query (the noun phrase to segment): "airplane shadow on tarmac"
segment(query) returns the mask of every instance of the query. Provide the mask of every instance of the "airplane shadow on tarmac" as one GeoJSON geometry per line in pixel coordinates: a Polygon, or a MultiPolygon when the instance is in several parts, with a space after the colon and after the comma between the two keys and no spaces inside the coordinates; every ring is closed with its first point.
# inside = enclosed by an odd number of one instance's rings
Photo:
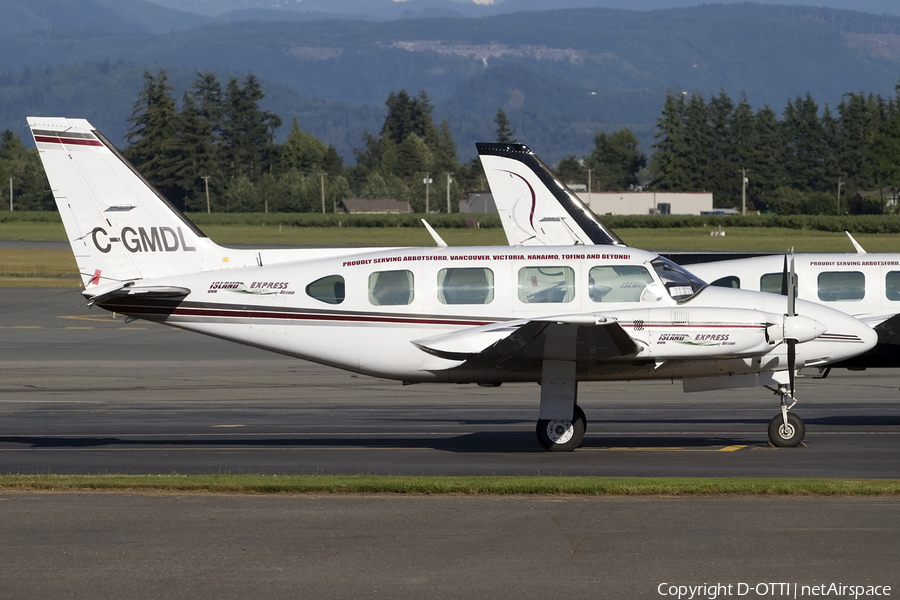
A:
{"type": "MultiPolygon", "coordinates": [[[[25,446],[32,449],[41,449],[134,448],[148,449],[185,448],[247,449],[254,448],[352,448],[379,449],[384,448],[407,449],[428,449],[457,453],[545,453],[537,441],[533,431],[520,432],[480,432],[439,439],[418,437],[366,438],[355,437],[351,438],[331,437],[326,439],[318,438],[237,439],[217,438],[198,440],[184,440],[161,437],[157,439],[142,438],[138,441],[111,437],[18,437],[12,436],[0,437],[0,445],[25,446]]],[[[581,447],[601,449],[647,449],[680,447],[702,449],[749,443],[745,439],[698,436],[694,437],[676,436],[616,437],[586,437],[581,447]]]]}
{"type": "MultiPolygon", "coordinates": [[[[396,435],[387,438],[375,436],[367,438],[361,436],[305,437],[299,433],[297,437],[259,438],[253,436],[194,439],[182,439],[165,437],[132,439],[113,437],[0,436],[0,445],[26,447],[34,449],[137,448],[208,448],[231,449],[249,448],[328,448],[409,449],[423,448],[456,453],[540,453],[544,451],[537,441],[533,429],[526,428],[521,431],[479,432],[444,437],[420,436],[412,433],[408,436],[396,435]]],[[[733,445],[764,444],[766,420],[760,419],[633,419],[599,420],[588,424],[588,432],[581,447],[599,449],[658,449],[675,447],[690,449],[714,448],[733,445]],[[740,437],[718,435],[714,432],[677,435],[667,432],[620,435],[612,431],[604,436],[603,425],[659,426],[657,425],[760,425],[759,433],[748,432],[740,437]]],[[[854,428],[900,426],[900,415],[838,415],[804,419],[807,425],[854,428]]],[[[514,422],[510,420],[483,421],[484,420],[462,422],[471,425],[499,424],[508,425],[514,422]]]]}

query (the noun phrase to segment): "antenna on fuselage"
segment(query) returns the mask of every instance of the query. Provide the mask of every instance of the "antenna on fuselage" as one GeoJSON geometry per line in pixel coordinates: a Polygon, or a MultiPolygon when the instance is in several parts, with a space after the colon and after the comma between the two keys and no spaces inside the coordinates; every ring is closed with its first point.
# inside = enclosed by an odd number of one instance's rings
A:
{"type": "Polygon", "coordinates": [[[854,238],[848,231],[845,231],[846,236],[847,235],[855,249],[858,254],[866,254],[866,252],[863,248],[854,238]]]}
{"type": "Polygon", "coordinates": [[[435,242],[438,247],[448,247],[448,245],[439,235],[427,222],[425,219],[421,219],[421,221],[435,242]]]}

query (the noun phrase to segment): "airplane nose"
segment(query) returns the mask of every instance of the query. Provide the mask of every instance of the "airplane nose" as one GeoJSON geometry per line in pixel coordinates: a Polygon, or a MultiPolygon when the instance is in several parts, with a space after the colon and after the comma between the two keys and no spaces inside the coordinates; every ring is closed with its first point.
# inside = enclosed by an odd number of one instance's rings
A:
{"type": "Polygon", "coordinates": [[[827,332],[821,335],[816,341],[830,342],[830,351],[835,361],[849,359],[864,353],[875,347],[878,341],[878,334],[870,325],[848,315],[842,315],[842,318],[829,320],[830,327],[827,332]]]}

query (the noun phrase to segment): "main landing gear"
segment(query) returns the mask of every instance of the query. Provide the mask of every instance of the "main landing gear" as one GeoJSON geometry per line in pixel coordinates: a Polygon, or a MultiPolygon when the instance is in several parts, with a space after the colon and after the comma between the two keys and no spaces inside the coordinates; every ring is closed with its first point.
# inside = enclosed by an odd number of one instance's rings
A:
{"type": "Polygon", "coordinates": [[[581,445],[586,428],[586,421],[584,413],[577,403],[576,361],[544,359],[542,367],[540,412],[536,427],[537,440],[546,450],[556,452],[569,452],[581,445]]]}
{"type": "Polygon", "coordinates": [[[583,410],[575,404],[573,417],[571,420],[539,419],[536,426],[536,434],[541,445],[548,451],[565,452],[573,450],[581,445],[586,429],[587,422],[583,410]]]}
{"type": "Polygon", "coordinates": [[[768,428],[768,433],[771,444],[777,447],[797,447],[802,443],[805,436],[805,424],[799,416],[788,411],[797,403],[786,390],[781,389],[781,413],[775,416],[770,422],[768,428]],[[792,402],[788,405],[788,398],[791,398],[792,402]]]}

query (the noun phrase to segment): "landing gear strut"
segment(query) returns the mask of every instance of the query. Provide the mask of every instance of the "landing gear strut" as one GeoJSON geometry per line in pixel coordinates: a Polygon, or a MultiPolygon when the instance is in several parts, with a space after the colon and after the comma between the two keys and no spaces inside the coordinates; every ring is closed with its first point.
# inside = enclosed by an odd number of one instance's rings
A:
{"type": "Polygon", "coordinates": [[[572,451],[581,445],[586,429],[586,420],[584,412],[579,406],[575,405],[572,420],[538,419],[536,433],[539,441],[544,448],[549,451],[562,452],[572,451]]]}
{"type": "Polygon", "coordinates": [[[768,431],[769,439],[773,446],[780,447],[796,447],[801,444],[805,436],[805,425],[801,418],[794,413],[788,412],[796,403],[795,399],[788,407],[787,401],[789,394],[783,391],[781,397],[781,414],[776,415],[769,423],[768,431]]]}

